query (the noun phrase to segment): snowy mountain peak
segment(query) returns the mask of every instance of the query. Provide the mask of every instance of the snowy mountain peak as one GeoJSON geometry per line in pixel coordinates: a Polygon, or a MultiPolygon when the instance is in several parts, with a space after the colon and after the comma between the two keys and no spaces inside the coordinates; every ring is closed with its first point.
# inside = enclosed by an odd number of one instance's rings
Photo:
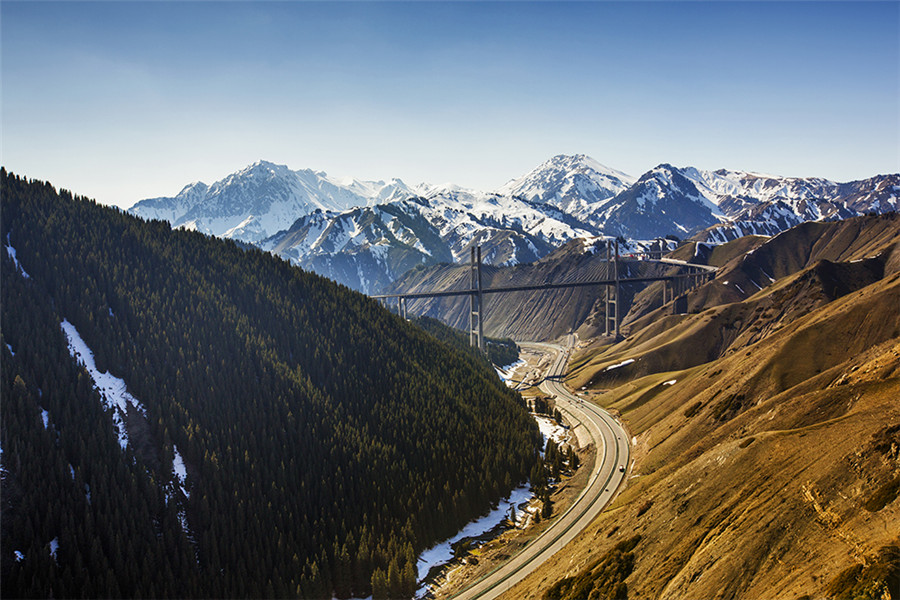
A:
{"type": "Polygon", "coordinates": [[[209,188],[204,182],[196,181],[185,186],[177,195],[177,197],[188,197],[201,196],[207,192],[209,188]]]}
{"type": "Polygon", "coordinates": [[[494,192],[470,190],[452,183],[408,186],[400,179],[369,181],[332,175],[309,169],[293,171],[286,166],[261,160],[210,185],[198,182],[188,185],[175,197],[148,199],[135,204],[129,211],[142,217],[168,220],[172,225],[258,244],[303,266],[364,291],[374,291],[399,276],[404,268],[440,261],[466,261],[471,244],[483,244],[485,262],[500,266],[535,261],[566,241],[601,234],[648,241],[673,234],[682,239],[703,232],[709,242],[751,233],[772,235],[802,221],[844,218],[865,212],[897,210],[900,199],[900,175],[877,176],[863,181],[837,184],[820,178],[790,178],[723,169],[710,171],[661,163],[637,179],[604,165],[584,154],[555,156],[494,192]]]}
{"type": "Polygon", "coordinates": [[[214,235],[256,242],[290,226],[297,218],[316,210],[341,211],[355,207],[405,199],[415,195],[402,181],[395,179],[386,185],[383,181],[369,182],[346,178],[331,178],[325,172],[306,169],[294,171],[285,165],[260,160],[208,186],[198,182],[185,187],[177,196],[142,200],[128,210],[141,217],[167,220],[175,227],[186,227],[214,235]]]}
{"type": "Polygon", "coordinates": [[[292,172],[287,166],[278,164],[264,160],[258,160],[242,170],[237,172],[232,176],[257,176],[261,175],[268,176],[285,176],[292,172]]]}
{"type": "Polygon", "coordinates": [[[564,170],[587,173],[592,173],[608,179],[617,179],[625,183],[630,184],[634,182],[635,178],[621,171],[611,168],[584,154],[578,154],[574,155],[556,155],[542,165],[552,166],[564,170]]]}
{"type": "Polygon", "coordinates": [[[557,180],[573,179],[577,175],[582,175],[592,180],[601,188],[618,193],[633,183],[635,178],[625,173],[609,167],[584,154],[574,155],[557,155],[549,159],[524,176],[510,181],[497,191],[502,193],[506,192],[513,193],[522,192],[527,194],[528,190],[523,188],[533,187],[535,183],[557,180]]]}
{"type": "Polygon", "coordinates": [[[546,161],[524,176],[510,181],[498,190],[500,194],[516,196],[532,202],[548,204],[566,212],[578,218],[585,219],[602,208],[607,201],[628,188],[636,180],[629,175],[606,166],[583,154],[576,155],[557,155],[546,161]]]}

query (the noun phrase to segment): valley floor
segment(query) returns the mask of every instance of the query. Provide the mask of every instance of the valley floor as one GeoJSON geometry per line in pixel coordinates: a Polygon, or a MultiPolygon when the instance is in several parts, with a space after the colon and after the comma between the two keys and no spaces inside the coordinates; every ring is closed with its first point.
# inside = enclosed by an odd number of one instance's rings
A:
{"type": "MultiPolygon", "coordinates": [[[[534,516],[540,509],[540,503],[532,494],[528,494],[526,502],[517,503],[517,522],[515,528],[509,525],[508,520],[486,517],[451,539],[424,553],[419,559],[420,580],[430,567],[445,563],[430,579],[429,587],[420,589],[420,597],[443,599],[451,598],[496,569],[553,525],[556,517],[569,509],[586,485],[596,457],[596,449],[593,445],[579,447],[576,437],[569,427],[563,428],[546,416],[534,414],[545,440],[552,438],[558,443],[573,444],[579,457],[580,467],[570,476],[564,476],[554,487],[551,497],[554,515],[550,520],[539,520],[534,516]],[[459,549],[454,554],[451,545],[459,549]],[[432,559],[439,554],[440,558],[436,561],[432,559]]],[[[519,361],[499,374],[512,387],[521,388],[526,397],[541,394],[536,386],[550,367],[552,354],[522,347],[519,361]]]]}
{"type": "Polygon", "coordinates": [[[573,427],[569,441],[581,444],[580,459],[588,468],[581,468],[571,477],[562,479],[552,494],[554,521],[541,523],[535,518],[525,522],[524,527],[504,534],[466,558],[463,565],[450,572],[436,595],[461,599],[497,597],[566,545],[614,498],[622,483],[628,454],[627,435],[613,419],[602,411],[582,405],[580,399],[557,387],[553,379],[543,379],[543,373],[547,376],[562,374],[570,350],[558,346],[535,344],[529,348],[533,356],[519,369],[530,383],[535,383],[534,376],[540,372],[542,390],[556,396],[556,407],[573,427]],[[598,447],[602,450],[604,459],[597,462],[598,447]],[[583,427],[586,431],[576,436],[574,431],[583,427]]]}

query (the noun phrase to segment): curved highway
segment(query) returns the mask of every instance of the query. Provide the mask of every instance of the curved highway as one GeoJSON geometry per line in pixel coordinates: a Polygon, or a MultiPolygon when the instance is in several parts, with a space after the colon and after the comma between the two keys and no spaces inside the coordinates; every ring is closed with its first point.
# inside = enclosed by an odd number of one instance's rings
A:
{"type": "MultiPolygon", "coordinates": [[[[493,599],[505,592],[574,539],[608,504],[625,478],[629,461],[630,451],[627,434],[620,424],[607,412],[592,404],[582,400],[568,391],[560,381],[545,380],[540,389],[556,397],[557,406],[574,426],[576,421],[586,428],[587,432],[597,449],[597,456],[588,484],[569,509],[555,520],[553,524],[508,561],[455,596],[455,600],[493,599]]],[[[572,341],[570,337],[568,348],[552,344],[520,344],[557,353],[546,376],[564,375],[572,341]]]]}

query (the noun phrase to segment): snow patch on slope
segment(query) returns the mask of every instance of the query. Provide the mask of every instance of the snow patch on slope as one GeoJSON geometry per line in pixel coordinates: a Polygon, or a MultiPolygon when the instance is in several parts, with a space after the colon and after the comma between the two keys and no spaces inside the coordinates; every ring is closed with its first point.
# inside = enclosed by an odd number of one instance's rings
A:
{"type": "MultiPolygon", "coordinates": [[[[418,573],[418,580],[422,581],[433,567],[448,563],[453,557],[452,545],[466,537],[476,537],[492,529],[504,521],[510,515],[510,506],[515,506],[518,512],[520,506],[528,501],[533,496],[527,483],[514,490],[492,510],[485,516],[470,523],[455,535],[425,551],[418,557],[417,569],[418,573]]],[[[427,586],[421,586],[415,597],[420,598],[424,597],[428,590],[427,586]]]]}
{"type": "Polygon", "coordinates": [[[12,260],[15,266],[16,271],[21,273],[22,276],[26,279],[30,279],[30,275],[27,273],[19,262],[17,258],[16,250],[13,247],[10,242],[10,235],[8,232],[7,237],[7,243],[5,247],[8,255],[12,260]]]}
{"type": "Polygon", "coordinates": [[[128,443],[128,435],[124,420],[129,404],[146,417],[147,412],[143,405],[128,392],[124,380],[118,378],[107,372],[101,372],[96,366],[93,353],[81,337],[76,328],[65,319],[60,325],[68,339],[68,347],[71,355],[87,370],[100,394],[105,407],[111,411],[121,449],[126,448],[128,443]]]}
{"type": "Polygon", "coordinates": [[[619,363],[608,366],[604,371],[608,371],[616,369],[625,366],[634,362],[635,362],[634,359],[627,359],[619,363]]]}

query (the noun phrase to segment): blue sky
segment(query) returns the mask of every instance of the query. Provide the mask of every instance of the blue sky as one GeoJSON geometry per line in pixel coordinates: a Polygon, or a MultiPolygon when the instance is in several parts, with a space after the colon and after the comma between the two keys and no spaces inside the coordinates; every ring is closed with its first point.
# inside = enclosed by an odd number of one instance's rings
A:
{"type": "Polygon", "coordinates": [[[25,176],[43,179],[106,203],[129,206],[141,198],[174,194],[192,180],[212,182],[259,159],[366,179],[400,178],[410,184],[451,182],[491,190],[557,154],[583,153],[636,177],[662,162],[705,169],[728,168],[847,181],[900,170],[900,2],[732,2],[449,2],[4,2],[0,3],[2,58],[2,165],[25,176]]]}

